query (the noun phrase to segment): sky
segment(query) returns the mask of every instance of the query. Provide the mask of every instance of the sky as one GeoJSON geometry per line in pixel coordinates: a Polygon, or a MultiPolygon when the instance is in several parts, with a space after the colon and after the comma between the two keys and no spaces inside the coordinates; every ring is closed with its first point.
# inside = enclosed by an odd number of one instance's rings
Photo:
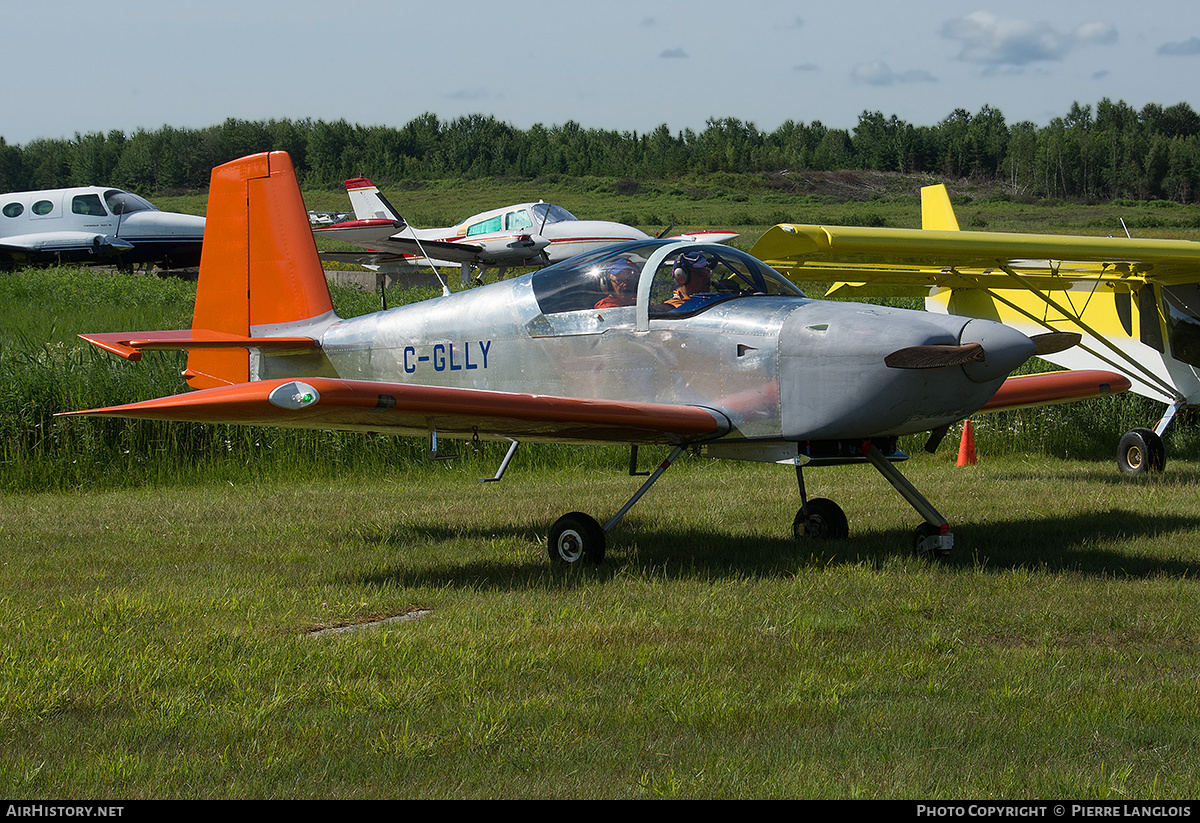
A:
{"type": "Polygon", "coordinates": [[[536,2],[408,0],[211,0],[183,3],[172,0],[60,0],[54,3],[8,1],[0,14],[0,51],[8,68],[0,135],[9,145],[102,132],[208,127],[227,120],[311,119],[399,127],[428,112],[445,121],[472,114],[490,115],[519,129],[576,122],[585,128],[644,133],[665,124],[673,133],[703,130],[709,118],[737,118],[769,133],[788,120],[852,130],[865,110],[914,124],[934,126],[959,108],[974,114],[986,105],[1001,111],[1009,125],[1028,120],[1042,127],[1076,103],[1093,106],[1104,98],[1133,105],[1187,103],[1200,112],[1200,4],[1192,0],[1039,0],[967,0],[846,0],[818,3],[799,0],[625,0],[536,2]]]}

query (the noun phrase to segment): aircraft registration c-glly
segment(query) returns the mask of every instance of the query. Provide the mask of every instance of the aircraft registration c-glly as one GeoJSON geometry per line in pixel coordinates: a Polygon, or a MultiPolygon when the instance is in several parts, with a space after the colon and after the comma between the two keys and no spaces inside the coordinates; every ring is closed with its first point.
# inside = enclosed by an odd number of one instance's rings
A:
{"type": "MultiPolygon", "coordinates": [[[[920,553],[945,554],[954,544],[947,520],[896,470],[898,436],[929,431],[934,446],[949,426],[987,405],[1012,371],[1037,352],[1071,344],[1071,335],[1028,336],[991,321],[807,298],[785,277],[744,252],[716,243],[646,239],[613,245],[519,277],[356,318],[342,319],[335,314],[290,159],[284,152],[248,156],[213,170],[208,209],[208,225],[191,330],[90,334],[83,338],[131,361],[154,349],[188,349],[187,382],[198,391],[78,414],[406,434],[437,437],[503,439],[512,444],[494,479],[499,479],[521,440],[671,446],[671,453],[604,525],[580,511],[565,515],[550,528],[549,555],[559,562],[600,562],[606,551],[606,535],[682,453],[692,448],[709,457],[772,462],[794,467],[801,497],[792,532],[797,538],[846,537],[848,520],[836,503],[806,495],[802,467],[869,461],[923,517],[912,541],[920,553]]],[[[1042,394],[1049,384],[1028,379],[1007,389],[996,403],[1022,403],[1042,394]]],[[[1075,398],[1104,391],[1104,378],[1066,391],[1075,398]]]]}

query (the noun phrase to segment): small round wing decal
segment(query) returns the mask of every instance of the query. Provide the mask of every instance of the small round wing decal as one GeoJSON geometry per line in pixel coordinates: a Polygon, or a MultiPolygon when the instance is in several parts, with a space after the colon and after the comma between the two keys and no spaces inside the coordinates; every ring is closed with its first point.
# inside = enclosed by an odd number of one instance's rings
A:
{"type": "Polygon", "coordinates": [[[319,402],[320,396],[316,389],[309,384],[299,381],[292,381],[279,386],[270,392],[268,399],[274,405],[280,408],[292,410],[302,409],[319,402]]]}

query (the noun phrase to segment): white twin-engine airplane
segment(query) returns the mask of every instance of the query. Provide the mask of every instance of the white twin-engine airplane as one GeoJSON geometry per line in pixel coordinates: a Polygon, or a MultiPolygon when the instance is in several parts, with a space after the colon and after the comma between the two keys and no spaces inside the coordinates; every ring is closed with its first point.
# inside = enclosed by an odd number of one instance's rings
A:
{"type": "MultiPolygon", "coordinates": [[[[424,229],[411,228],[370,180],[364,177],[344,181],[357,219],[314,229],[315,235],[340,241],[368,250],[369,254],[329,252],[321,253],[323,258],[350,260],[382,272],[401,272],[420,267],[459,266],[465,285],[477,270],[496,269],[501,277],[507,268],[541,266],[558,262],[613,243],[653,239],[646,233],[629,225],[606,221],[581,220],[560,206],[543,202],[511,205],[476,214],[451,227],[424,229]]],[[[675,238],[724,243],[738,235],[732,232],[713,230],[680,235],[675,238]]]]}
{"type": "Polygon", "coordinates": [[[137,195],[114,188],[92,187],[58,189],[0,194],[0,265],[76,262],[129,264],[155,262],[168,268],[193,267],[199,264],[205,217],[162,211],[137,195]]]}

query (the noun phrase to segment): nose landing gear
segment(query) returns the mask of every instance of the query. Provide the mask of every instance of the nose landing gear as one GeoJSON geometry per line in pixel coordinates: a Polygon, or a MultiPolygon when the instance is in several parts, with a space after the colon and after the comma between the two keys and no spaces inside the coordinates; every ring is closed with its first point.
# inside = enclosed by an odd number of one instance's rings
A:
{"type": "MultiPolygon", "coordinates": [[[[877,469],[925,520],[913,533],[913,547],[918,556],[948,556],[953,547],[953,536],[947,522],[925,497],[906,479],[872,441],[866,441],[859,449],[859,454],[877,469]]],[[[847,517],[835,502],[823,498],[807,499],[803,476],[802,463],[798,456],[796,463],[796,473],[802,503],[793,523],[793,534],[798,539],[845,539],[849,533],[847,517]]],[[[837,462],[849,462],[843,459],[837,462]]]]}

